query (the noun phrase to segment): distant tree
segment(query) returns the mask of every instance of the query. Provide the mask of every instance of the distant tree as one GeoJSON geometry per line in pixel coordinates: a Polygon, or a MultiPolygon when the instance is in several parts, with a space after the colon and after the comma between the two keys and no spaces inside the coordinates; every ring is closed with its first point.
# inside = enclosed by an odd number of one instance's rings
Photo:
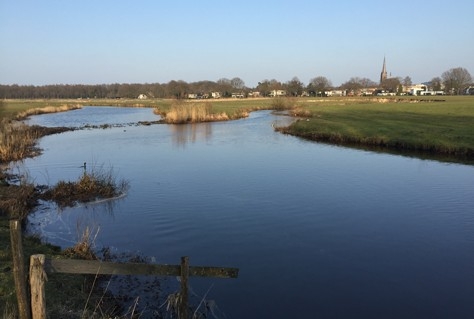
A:
{"type": "Polygon", "coordinates": [[[432,90],[437,91],[441,91],[442,87],[442,79],[439,77],[434,77],[430,82],[430,86],[432,90]]]}
{"type": "Polygon", "coordinates": [[[242,79],[238,77],[234,77],[234,78],[230,80],[230,83],[233,89],[238,90],[243,90],[245,87],[245,83],[242,79]]]}
{"type": "Polygon", "coordinates": [[[184,81],[175,81],[173,80],[168,83],[167,88],[168,93],[167,95],[174,98],[179,99],[185,98],[187,93],[189,93],[189,91],[188,84],[184,81]]]}
{"type": "Polygon", "coordinates": [[[314,95],[324,95],[324,92],[328,89],[332,87],[332,84],[330,80],[323,76],[317,76],[319,77],[312,78],[309,83],[308,86],[308,91],[313,92],[314,95]]]}
{"type": "Polygon", "coordinates": [[[401,82],[400,78],[395,77],[393,78],[388,78],[384,80],[381,84],[381,87],[386,90],[390,92],[398,92],[401,82]]]}
{"type": "Polygon", "coordinates": [[[443,83],[445,87],[445,90],[453,94],[461,94],[462,90],[471,83],[472,79],[470,74],[465,68],[460,67],[456,68],[453,68],[443,73],[442,76],[443,83]]]}
{"type": "Polygon", "coordinates": [[[261,95],[266,96],[269,94],[270,90],[270,81],[266,79],[261,81],[260,81],[256,87],[256,91],[260,92],[261,95]]]}
{"type": "Polygon", "coordinates": [[[355,93],[364,87],[362,79],[358,77],[353,77],[348,81],[346,82],[341,85],[341,89],[343,89],[349,92],[355,93]]]}
{"type": "Polygon", "coordinates": [[[278,81],[275,79],[271,79],[269,83],[270,85],[270,90],[279,90],[283,89],[283,87],[282,83],[278,81]]]}
{"type": "Polygon", "coordinates": [[[413,85],[412,84],[412,79],[408,76],[406,76],[402,81],[402,83],[405,87],[413,85]]]}
{"type": "Polygon", "coordinates": [[[292,96],[299,96],[302,94],[303,90],[303,83],[295,76],[289,81],[285,84],[285,88],[288,93],[292,96]]]}
{"type": "Polygon", "coordinates": [[[377,87],[378,85],[378,83],[367,78],[362,78],[361,81],[362,86],[363,84],[363,88],[367,88],[371,87],[369,88],[377,87]]]}
{"type": "Polygon", "coordinates": [[[230,80],[226,78],[222,78],[217,81],[217,83],[218,91],[221,92],[222,96],[225,97],[230,97],[232,93],[233,88],[232,85],[231,80],[230,80]]]}
{"type": "Polygon", "coordinates": [[[263,96],[267,96],[272,92],[270,91],[283,89],[283,84],[275,79],[271,79],[271,80],[266,79],[258,83],[256,90],[259,91],[263,96]]]}

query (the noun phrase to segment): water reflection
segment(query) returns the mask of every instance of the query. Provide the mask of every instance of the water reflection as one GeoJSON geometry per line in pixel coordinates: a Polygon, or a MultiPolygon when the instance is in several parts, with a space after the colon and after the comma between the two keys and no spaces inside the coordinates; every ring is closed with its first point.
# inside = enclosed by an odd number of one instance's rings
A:
{"type": "Polygon", "coordinates": [[[212,123],[200,123],[196,124],[184,124],[168,125],[169,130],[171,134],[173,145],[179,148],[185,148],[188,143],[194,143],[198,140],[207,142],[211,139],[212,135],[212,123]]]}
{"type": "MultiPolygon", "coordinates": [[[[55,210],[39,211],[37,217],[45,238],[65,246],[77,238],[77,224],[101,226],[96,245],[155,257],[156,263],[175,263],[181,256],[190,255],[193,264],[241,268],[239,279],[231,281],[216,280],[210,295],[229,318],[354,318],[467,318],[474,313],[474,270],[474,230],[474,167],[344,148],[310,142],[274,132],[273,127],[288,119],[265,112],[258,112],[240,121],[187,125],[156,125],[118,129],[78,131],[43,138],[40,145],[45,151],[43,155],[25,161],[33,179],[40,180],[46,171],[53,182],[66,176],[76,178],[81,169],[77,167],[84,161],[110,164],[117,169],[119,177],[129,181],[131,187],[126,198],[115,203],[111,215],[103,205],[71,208],[60,213],[55,210]],[[84,158],[91,153],[95,161],[84,158]]],[[[205,292],[211,283],[204,281],[195,288],[205,292]]]]}

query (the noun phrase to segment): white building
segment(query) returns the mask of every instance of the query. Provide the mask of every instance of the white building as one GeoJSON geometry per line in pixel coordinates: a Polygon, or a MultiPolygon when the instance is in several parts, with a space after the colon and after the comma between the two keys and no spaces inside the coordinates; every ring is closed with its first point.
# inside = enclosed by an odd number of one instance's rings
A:
{"type": "Polygon", "coordinates": [[[270,97],[275,97],[286,96],[286,91],[284,90],[272,90],[269,94],[270,97]]]}

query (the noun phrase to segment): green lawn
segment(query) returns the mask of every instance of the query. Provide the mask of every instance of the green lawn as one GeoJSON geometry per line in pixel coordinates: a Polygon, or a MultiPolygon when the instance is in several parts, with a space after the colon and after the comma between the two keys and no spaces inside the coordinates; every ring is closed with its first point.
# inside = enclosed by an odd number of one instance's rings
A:
{"type": "Polygon", "coordinates": [[[431,97],[432,102],[428,97],[416,102],[412,98],[391,99],[384,103],[378,103],[375,99],[351,98],[329,98],[324,100],[300,100],[299,105],[301,109],[310,111],[311,116],[305,120],[298,121],[283,131],[287,133],[315,140],[338,144],[352,144],[383,147],[394,150],[414,150],[435,153],[452,155],[469,158],[474,156],[474,97],[466,96],[458,97],[431,97]]]}

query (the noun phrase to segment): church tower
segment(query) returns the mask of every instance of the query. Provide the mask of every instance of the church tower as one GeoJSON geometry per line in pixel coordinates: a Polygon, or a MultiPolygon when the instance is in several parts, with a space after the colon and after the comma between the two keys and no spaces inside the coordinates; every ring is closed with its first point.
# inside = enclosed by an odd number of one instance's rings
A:
{"type": "Polygon", "coordinates": [[[386,65],[385,57],[384,55],[383,66],[380,77],[380,84],[382,84],[384,80],[388,79],[387,78],[387,74],[386,65]]]}

